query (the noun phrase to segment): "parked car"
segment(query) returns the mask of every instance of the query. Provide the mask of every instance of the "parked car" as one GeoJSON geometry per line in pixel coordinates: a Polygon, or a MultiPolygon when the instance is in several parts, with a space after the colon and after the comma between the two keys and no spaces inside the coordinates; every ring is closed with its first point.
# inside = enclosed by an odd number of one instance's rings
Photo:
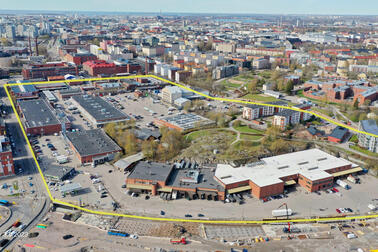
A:
{"type": "Polygon", "coordinates": [[[190,218],[193,216],[189,214],[185,214],[185,217],[190,218]]]}

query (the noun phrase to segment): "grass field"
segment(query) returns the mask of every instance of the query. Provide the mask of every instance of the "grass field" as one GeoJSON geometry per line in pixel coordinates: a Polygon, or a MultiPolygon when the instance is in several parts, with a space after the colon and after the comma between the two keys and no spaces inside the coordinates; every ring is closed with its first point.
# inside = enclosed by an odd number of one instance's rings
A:
{"type": "Polygon", "coordinates": [[[259,140],[263,137],[261,136],[251,135],[245,134],[241,134],[240,136],[242,140],[246,140],[255,141],[259,140]]]}
{"type": "Polygon", "coordinates": [[[241,85],[242,84],[232,83],[226,80],[224,80],[220,83],[223,83],[221,84],[228,88],[232,88],[235,89],[240,87],[241,85]]]}
{"type": "Polygon", "coordinates": [[[378,153],[374,153],[368,150],[362,148],[358,146],[350,146],[350,148],[362,153],[363,153],[370,156],[377,157],[378,157],[378,153]]]}
{"type": "Polygon", "coordinates": [[[278,101],[280,100],[270,96],[268,96],[257,94],[248,94],[240,98],[245,99],[247,99],[255,101],[268,102],[278,101]]]}
{"type": "Polygon", "coordinates": [[[311,110],[321,113],[330,117],[334,116],[333,115],[333,112],[329,110],[322,109],[314,107],[312,108],[311,109],[311,110]]]}
{"type": "Polygon", "coordinates": [[[242,133],[248,133],[259,134],[263,134],[264,132],[262,131],[250,128],[247,126],[238,126],[240,127],[235,127],[236,130],[242,133]]]}

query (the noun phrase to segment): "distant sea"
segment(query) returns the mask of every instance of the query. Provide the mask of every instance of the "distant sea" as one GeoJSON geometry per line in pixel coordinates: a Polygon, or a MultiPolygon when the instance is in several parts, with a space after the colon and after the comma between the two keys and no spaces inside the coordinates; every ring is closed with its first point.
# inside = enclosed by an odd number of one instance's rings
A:
{"type": "Polygon", "coordinates": [[[263,20],[247,19],[238,19],[226,18],[223,18],[219,19],[215,19],[215,21],[224,22],[233,22],[250,23],[266,23],[269,21],[263,20]]]}

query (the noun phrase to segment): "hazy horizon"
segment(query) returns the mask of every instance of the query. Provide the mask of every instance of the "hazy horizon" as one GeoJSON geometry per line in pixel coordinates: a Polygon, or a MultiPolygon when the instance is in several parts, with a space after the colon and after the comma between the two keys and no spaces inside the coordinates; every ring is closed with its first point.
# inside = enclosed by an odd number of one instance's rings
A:
{"type": "Polygon", "coordinates": [[[68,0],[60,2],[39,0],[33,1],[26,0],[8,1],[2,4],[0,11],[38,11],[57,12],[61,11],[66,12],[101,12],[105,13],[109,12],[118,13],[158,13],[162,10],[162,13],[215,14],[223,14],[256,15],[260,14],[273,15],[378,15],[378,1],[374,0],[361,0],[358,2],[350,0],[334,0],[330,1],[322,0],[268,0],[264,1],[246,0],[236,0],[232,1],[220,0],[194,0],[181,2],[174,0],[144,0],[140,1],[122,0],[108,0],[105,5],[104,2],[99,0],[84,0],[80,1],[68,0]]]}

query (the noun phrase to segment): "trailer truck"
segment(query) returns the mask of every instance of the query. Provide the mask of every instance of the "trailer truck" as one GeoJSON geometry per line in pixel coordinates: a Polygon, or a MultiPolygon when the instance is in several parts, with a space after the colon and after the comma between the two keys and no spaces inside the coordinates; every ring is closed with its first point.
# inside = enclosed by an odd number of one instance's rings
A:
{"type": "Polygon", "coordinates": [[[272,210],[272,215],[275,217],[279,217],[290,216],[294,213],[293,212],[292,210],[288,208],[289,209],[280,209],[272,210]]]}
{"type": "Polygon", "coordinates": [[[350,189],[350,186],[345,182],[339,179],[336,181],[336,185],[337,184],[345,189],[348,189],[346,190],[350,189]]]}

